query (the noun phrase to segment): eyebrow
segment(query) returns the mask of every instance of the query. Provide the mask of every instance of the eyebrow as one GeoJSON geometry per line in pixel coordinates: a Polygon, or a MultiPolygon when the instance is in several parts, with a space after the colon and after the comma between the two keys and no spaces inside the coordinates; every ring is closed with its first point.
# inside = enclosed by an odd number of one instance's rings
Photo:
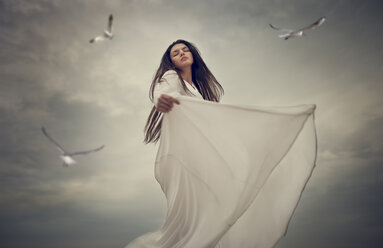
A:
{"type": "Polygon", "coordinates": [[[171,52],[172,53],[173,53],[177,52],[181,49],[187,48],[188,50],[188,48],[189,47],[185,46],[183,47],[179,49],[177,49],[171,52]]]}

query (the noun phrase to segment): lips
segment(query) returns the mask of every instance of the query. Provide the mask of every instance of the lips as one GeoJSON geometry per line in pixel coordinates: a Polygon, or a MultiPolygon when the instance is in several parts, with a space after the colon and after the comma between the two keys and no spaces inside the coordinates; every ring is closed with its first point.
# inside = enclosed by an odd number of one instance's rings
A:
{"type": "Polygon", "coordinates": [[[187,57],[183,57],[182,56],[181,61],[184,61],[188,59],[187,57]]]}

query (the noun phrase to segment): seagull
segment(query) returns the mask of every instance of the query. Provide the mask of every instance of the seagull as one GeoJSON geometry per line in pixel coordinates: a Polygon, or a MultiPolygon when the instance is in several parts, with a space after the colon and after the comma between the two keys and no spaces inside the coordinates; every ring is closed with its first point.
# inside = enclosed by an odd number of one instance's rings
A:
{"type": "Polygon", "coordinates": [[[101,35],[91,39],[89,42],[91,43],[95,43],[107,39],[111,40],[114,36],[112,32],[113,15],[111,13],[109,16],[108,22],[108,26],[106,30],[104,30],[103,35],[101,35]]]}
{"type": "Polygon", "coordinates": [[[71,157],[79,155],[84,155],[92,152],[96,152],[100,150],[105,146],[103,145],[95,149],[84,151],[75,152],[69,153],[64,150],[62,146],[61,146],[52,138],[49,135],[46,131],[44,127],[41,128],[43,133],[56,147],[62,154],[60,157],[63,161],[63,166],[67,167],[70,165],[76,164],[77,162],[71,157]]]}
{"type": "Polygon", "coordinates": [[[320,18],[317,21],[310,25],[300,29],[296,30],[284,29],[278,28],[274,26],[271,24],[269,24],[271,28],[272,28],[281,32],[283,34],[278,35],[280,39],[281,38],[283,38],[285,40],[295,37],[300,37],[304,35],[305,35],[304,30],[314,29],[319,26],[323,24],[326,19],[324,16],[320,18]]]}

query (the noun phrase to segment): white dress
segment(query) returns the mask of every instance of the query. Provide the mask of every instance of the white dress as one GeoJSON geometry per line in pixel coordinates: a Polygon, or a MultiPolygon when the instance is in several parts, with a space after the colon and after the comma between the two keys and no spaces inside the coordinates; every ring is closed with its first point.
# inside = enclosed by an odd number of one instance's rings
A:
{"type": "Polygon", "coordinates": [[[303,105],[291,107],[242,107],[205,101],[195,88],[185,83],[195,96],[191,97],[184,91],[175,71],[167,71],[161,83],[156,86],[154,97],[155,104],[161,94],[171,95],[179,99],[180,105],[175,104],[172,110],[163,116],[160,144],[155,164],[155,176],[167,199],[168,211],[164,225],[158,230],[139,237],[127,245],[126,248],[236,248],[273,247],[284,234],[306,184],[315,166],[317,146],[314,119],[315,105],[303,105]]]}

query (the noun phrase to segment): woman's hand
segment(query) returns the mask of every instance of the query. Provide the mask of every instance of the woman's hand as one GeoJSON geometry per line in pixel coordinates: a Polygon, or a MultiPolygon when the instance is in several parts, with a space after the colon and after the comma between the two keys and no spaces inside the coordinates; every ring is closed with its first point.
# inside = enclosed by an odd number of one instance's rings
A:
{"type": "Polygon", "coordinates": [[[176,104],[180,104],[180,102],[176,99],[168,95],[164,94],[162,94],[158,99],[157,107],[156,107],[159,112],[167,113],[168,112],[173,108],[173,104],[176,103],[176,104]]]}

